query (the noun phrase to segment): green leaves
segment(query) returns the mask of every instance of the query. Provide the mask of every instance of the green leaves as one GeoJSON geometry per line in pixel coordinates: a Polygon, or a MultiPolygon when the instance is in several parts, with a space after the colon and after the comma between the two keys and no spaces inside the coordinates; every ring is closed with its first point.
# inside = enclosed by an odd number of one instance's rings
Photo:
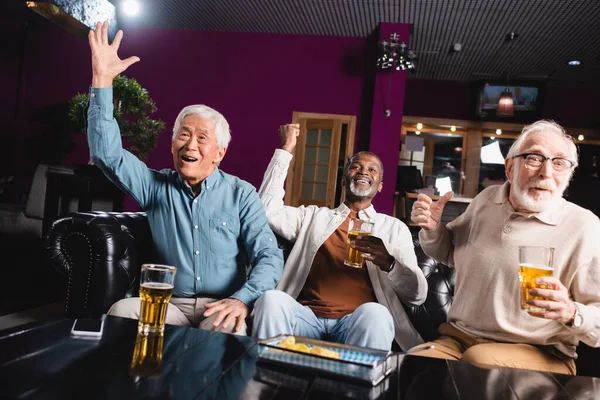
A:
{"type": "MultiPolygon", "coordinates": [[[[151,119],[149,114],[154,113],[157,109],[156,105],[147,92],[135,79],[119,75],[113,81],[114,116],[120,129],[122,138],[129,144],[128,150],[144,161],[155,147],[159,135],[165,128],[164,121],[151,119]]],[[[90,95],[81,93],[74,96],[69,105],[69,116],[76,130],[84,132],[86,127],[87,109],[90,95]]]]}

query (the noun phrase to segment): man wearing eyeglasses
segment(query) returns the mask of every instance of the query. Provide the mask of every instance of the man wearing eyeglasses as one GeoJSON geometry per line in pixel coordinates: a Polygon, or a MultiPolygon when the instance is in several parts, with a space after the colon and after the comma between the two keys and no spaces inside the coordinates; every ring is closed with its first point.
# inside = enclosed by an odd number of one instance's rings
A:
{"type": "Polygon", "coordinates": [[[555,122],[542,120],[525,127],[510,149],[505,161],[507,180],[504,185],[487,187],[471,202],[465,213],[446,225],[440,223],[444,206],[454,193],[448,193],[435,203],[428,196],[419,195],[411,214],[412,221],[422,227],[419,237],[424,251],[439,261],[457,269],[455,296],[446,322],[439,327],[440,337],[434,342],[436,349],[423,351],[419,355],[466,361],[484,367],[500,366],[530,369],[575,375],[576,347],[580,341],[594,347],[600,346],[600,236],[600,220],[593,213],[561,198],[577,166],[577,149],[571,137],[555,122]],[[544,309],[543,313],[534,315],[520,309],[520,288],[518,272],[518,247],[524,245],[553,247],[555,251],[554,264],[554,277],[538,278],[537,284],[547,283],[553,289],[529,289],[530,294],[545,300],[528,300],[528,304],[544,309]]]}

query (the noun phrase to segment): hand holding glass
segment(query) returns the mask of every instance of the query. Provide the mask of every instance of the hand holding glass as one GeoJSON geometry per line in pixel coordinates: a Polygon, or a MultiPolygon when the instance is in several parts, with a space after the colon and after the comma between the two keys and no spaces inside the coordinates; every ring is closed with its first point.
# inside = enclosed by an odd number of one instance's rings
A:
{"type": "Polygon", "coordinates": [[[165,323],[168,305],[173,291],[176,268],[172,266],[153,264],[142,264],[140,291],[141,306],[138,327],[138,331],[145,335],[163,332],[165,323]]]}
{"type": "Polygon", "coordinates": [[[546,310],[542,308],[536,307],[528,304],[527,300],[533,299],[538,300],[545,300],[545,298],[538,296],[533,296],[529,294],[529,289],[535,288],[548,289],[553,289],[553,285],[545,284],[536,284],[536,279],[542,277],[548,277],[553,276],[553,264],[554,248],[539,246],[519,246],[519,277],[521,292],[521,309],[527,311],[532,314],[543,316],[546,310]]]}
{"type": "Polygon", "coordinates": [[[355,240],[359,236],[371,236],[373,231],[374,224],[372,222],[360,220],[361,219],[351,218],[349,224],[346,256],[344,262],[345,265],[356,268],[361,268],[364,262],[361,251],[351,248],[350,242],[355,240]]]}

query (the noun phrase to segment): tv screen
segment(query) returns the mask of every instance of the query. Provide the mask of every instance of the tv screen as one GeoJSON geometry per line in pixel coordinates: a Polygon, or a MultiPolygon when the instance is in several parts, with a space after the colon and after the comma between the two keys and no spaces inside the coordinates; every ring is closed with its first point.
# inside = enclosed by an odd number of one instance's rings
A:
{"type": "Polygon", "coordinates": [[[493,119],[504,120],[508,119],[496,117],[496,111],[501,93],[508,88],[512,95],[514,103],[514,120],[520,120],[535,119],[539,112],[540,104],[540,87],[535,85],[522,85],[518,84],[510,85],[504,85],[497,83],[484,82],[478,91],[477,115],[484,119],[493,119]]]}

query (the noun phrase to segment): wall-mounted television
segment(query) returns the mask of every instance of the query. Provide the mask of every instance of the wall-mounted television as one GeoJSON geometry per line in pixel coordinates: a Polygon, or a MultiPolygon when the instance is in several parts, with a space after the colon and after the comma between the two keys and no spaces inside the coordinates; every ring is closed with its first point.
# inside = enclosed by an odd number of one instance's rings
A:
{"type": "Polygon", "coordinates": [[[526,122],[534,120],[539,116],[541,105],[541,100],[543,93],[543,86],[539,83],[525,83],[519,82],[508,84],[509,85],[498,82],[485,81],[475,85],[476,91],[475,95],[476,99],[476,117],[486,120],[507,121],[522,121],[526,122]],[[500,95],[507,87],[513,96],[514,106],[514,117],[500,117],[496,116],[496,112],[500,95]]]}

